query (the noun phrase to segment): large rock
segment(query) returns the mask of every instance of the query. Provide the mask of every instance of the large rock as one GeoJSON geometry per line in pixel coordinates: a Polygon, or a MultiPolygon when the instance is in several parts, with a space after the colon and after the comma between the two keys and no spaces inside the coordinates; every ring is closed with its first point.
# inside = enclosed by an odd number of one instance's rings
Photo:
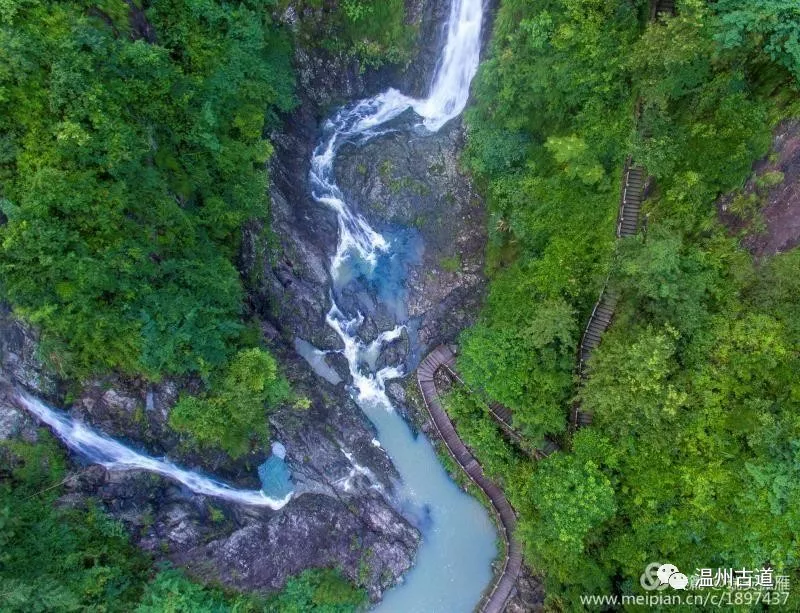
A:
{"type": "Polygon", "coordinates": [[[60,500],[63,506],[81,506],[88,495],[99,499],[112,514],[124,522],[142,548],[158,556],[164,556],[202,580],[217,582],[241,590],[265,591],[280,588],[288,577],[309,568],[339,567],[353,581],[367,588],[374,600],[412,565],[419,538],[417,530],[377,496],[359,499],[353,497],[305,494],[279,511],[233,505],[217,499],[197,495],[157,475],[141,471],[109,472],[97,465],[79,472],[66,483],[68,491],[60,500]]]}
{"type": "Polygon", "coordinates": [[[376,229],[390,236],[399,229],[409,229],[420,237],[423,247],[421,259],[408,263],[405,298],[408,318],[415,337],[411,346],[417,350],[406,366],[411,369],[422,354],[437,344],[449,340],[470,323],[482,297],[485,236],[485,215],[481,200],[474,190],[468,175],[461,171],[458,159],[463,143],[463,134],[460,120],[453,120],[434,135],[414,130],[415,119],[410,113],[398,120],[398,130],[374,139],[362,146],[348,145],[343,147],[337,159],[336,175],[349,203],[362,213],[376,229]]]}
{"type": "Polygon", "coordinates": [[[323,496],[307,495],[266,521],[246,525],[224,538],[214,540],[203,546],[189,549],[174,557],[178,562],[204,577],[242,589],[279,588],[292,575],[312,567],[339,567],[354,582],[368,586],[371,598],[375,599],[412,565],[419,534],[405,520],[376,499],[361,500],[358,505],[348,505],[346,501],[323,496]]]}
{"type": "Polygon", "coordinates": [[[53,374],[43,363],[39,356],[39,340],[36,331],[13,315],[7,305],[0,303],[0,376],[10,382],[36,390],[43,394],[50,395],[55,394],[57,387],[57,379],[53,374]]]}

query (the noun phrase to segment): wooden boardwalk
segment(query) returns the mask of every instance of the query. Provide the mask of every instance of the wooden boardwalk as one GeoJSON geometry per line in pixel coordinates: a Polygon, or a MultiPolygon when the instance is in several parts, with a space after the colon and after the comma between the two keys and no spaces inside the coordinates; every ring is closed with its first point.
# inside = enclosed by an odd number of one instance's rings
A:
{"type": "Polygon", "coordinates": [[[417,371],[417,379],[426,405],[439,434],[452,456],[477,486],[484,492],[491,502],[504,541],[506,553],[502,571],[498,576],[490,591],[479,605],[478,610],[483,613],[502,613],[508,600],[514,592],[516,581],[522,567],[522,551],[520,543],[513,537],[516,524],[516,514],[500,488],[486,477],[481,466],[460,438],[441,404],[434,380],[434,375],[439,368],[444,367],[455,374],[455,356],[451,348],[444,346],[438,346],[421,363],[417,371]]]}

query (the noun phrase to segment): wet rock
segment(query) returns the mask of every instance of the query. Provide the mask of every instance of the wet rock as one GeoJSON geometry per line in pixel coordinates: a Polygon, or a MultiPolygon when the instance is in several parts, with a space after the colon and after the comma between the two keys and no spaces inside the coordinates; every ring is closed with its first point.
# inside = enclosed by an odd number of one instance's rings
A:
{"type": "Polygon", "coordinates": [[[523,567],[523,571],[518,578],[516,584],[516,592],[508,602],[505,609],[505,613],[528,613],[545,611],[544,602],[545,594],[541,582],[523,567]]]}
{"type": "Polygon", "coordinates": [[[406,401],[406,395],[405,390],[403,386],[400,382],[390,382],[386,387],[386,391],[392,401],[397,404],[405,405],[406,401]]]}
{"type": "MultiPolygon", "coordinates": [[[[295,498],[280,511],[233,505],[198,495],[160,476],[139,471],[109,472],[98,466],[77,466],[61,504],[76,507],[88,498],[97,498],[112,515],[124,522],[142,548],[189,568],[194,574],[240,589],[268,590],[281,587],[288,576],[310,567],[337,566],[376,597],[410,567],[421,536],[393,507],[398,475],[384,449],[373,444],[375,429],[351,399],[345,385],[333,386],[316,376],[292,348],[297,335],[321,349],[342,349],[341,339],[324,323],[330,304],[331,281],[328,270],[339,228],[334,212],[312,200],[307,181],[311,153],[332,104],[369,95],[384,88],[392,71],[363,71],[349,59],[297,45],[297,61],[300,105],[271,136],[276,151],[270,163],[271,228],[278,244],[269,246],[261,226],[254,222],[245,227],[238,264],[247,285],[249,307],[260,320],[264,338],[294,386],[298,400],[269,415],[273,438],[284,444],[297,489],[295,498]]],[[[154,383],[111,376],[80,382],[60,382],[36,360],[37,338],[5,311],[0,311],[0,360],[3,375],[41,395],[103,431],[153,455],[165,455],[188,469],[197,468],[240,487],[258,487],[256,469],[270,451],[258,448],[235,462],[215,451],[187,449],[168,425],[169,412],[181,393],[197,391],[197,382],[185,379],[154,383]]],[[[456,169],[461,130],[456,122],[436,138],[389,146],[398,161],[396,180],[427,165],[443,164],[442,173],[425,189],[405,181],[402,188],[429,193],[424,202],[406,196],[396,199],[375,166],[364,185],[385,197],[386,215],[364,203],[365,214],[381,228],[403,226],[421,234],[426,243],[425,258],[409,276],[409,312],[402,317],[390,309],[376,308],[377,301],[368,294],[352,295],[352,307],[365,313],[364,336],[370,340],[408,316],[421,319],[428,343],[453,332],[439,321],[452,318],[444,306],[432,320],[423,314],[434,304],[460,304],[475,286],[463,280],[481,266],[465,255],[461,271],[448,272],[438,284],[429,283],[428,272],[438,279],[439,259],[454,251],[452,235],[464,236],[464,226],[483,227],[478,207],[467,210],[471,191],[460,186],[455,205],[444,196],[462,178],[456,169]],[[415,206],[432,218],[416,229],[410,215],[415,206]],[[441,218],[434,213],[447,204],[441,218]],[[415,162],[405,158],[423,156],[415,162]]],[[[420,61],[411,62],[411,70],[390,80],[412,94],[424,94],[432,74],[448,0],[408,0],[410,20],[421,25],[420,61]]],[[[12,436],[34,431],[28,418],[0,403],[0,432],[12,436]]],[[[378,358],[377,366],[407,361],[412,339],[410,330],[378,358]]],[[[344,357],[331,353],[325,358],[347,382],[350,376],[344,357]]],[[[297,27],[306,16],[289,3],[282,18],[297,27]]],[[[368,147],[353,156],[369,154],[368,147]]]]}
{"type": "Polygon", "coordinates": [[[56,392],[57,384],[56,378],[50,370],[43,364],[38,355],[38,336],[36,332],[13,315],[5,304],[0,303],[0,372],[9,382],[35,390],[44,395],[51,395],[56,392]]]}
{"type": "Polygon", "coordinates": [[[211,498],[195,495],[158,476],[138,471],[110,472],[96,466],[87,468],[67,481],[68,492],[60,499],[61,506],[79,506],[86,495],[96,496],[129,528],[140,546],[185,568],[197,577],[238,589],[263,591],[281,588],[289,576],[314,567],[339,567],[351,579],[366,587],[375,599],[411,566],[420,534],[379,496],[363,498],[309,494],[300,497],[279,511],[233,505],[211,498]]]}
{"type": "MultiPolygon", "coordinates": [[[[485,236],[485,213],[480,199],[473,189],[468,176],[461,172],[458,159],[464,140],[459,120],[452,121],[436,134],[421,134],[409,137],[407,130],[411,118],[398,119],[401,130],[376,138],[362,146],[346,145],[341,150],[335,171],[348,201],[367,218],[371,225],[389,237],[400,229],[411,229],[420,235],[424,248],[420,261],[407,264],[404,299],[409,321],[414,321],[421,353],[444,341],[452,340],[459,331],[470,324],[482,297],[485,236]]],[[[383,320],[378,324],[371,313],[363,328],[373,325],[379,330],[392,328],[392,322],[383,320]]],[[[412,356],[407,365],[411,371],[418,356],[412,356]]]]}
{"type": "Polygon", "coordinates": [[[204,546],[183,551],[174,557],[177,561],[205,579],[212,579],[240,589],[280,588],[288,577],[307,568],[338,566],[352,581],[369,586],[370,595],[374,600],[393,582],[391,578],[399,576],[410,568],[419,536],[415,529],[388,507],[377,500],[360,501],[358,505],[328,497],[308,495],[298,499],[297,503],[274,515],[267,521],[241,527],[225,538],[213,540],[204,546]],[[276,553],[264,556],[265,549],[276,553]]]}
{"type": "Polygon", "coordinates": [[[0,401],[0,441],[5,440],[18,436],[22,431],[26,424],[25,418],[21,411],[1,400],[0,401]]]}

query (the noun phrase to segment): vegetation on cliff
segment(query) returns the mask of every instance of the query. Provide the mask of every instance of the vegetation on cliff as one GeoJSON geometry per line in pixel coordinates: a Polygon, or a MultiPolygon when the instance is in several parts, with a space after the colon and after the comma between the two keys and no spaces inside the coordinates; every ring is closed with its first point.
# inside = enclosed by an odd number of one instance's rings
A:
{"type": "Polygon", "coordinates": [[[201,445],[221,448],[232,457],[238,457],[248,452],[254,440],[263,447],[269,440],[268,424],[264,416],[264,407],[273,408],[290,396],[288,382],[279,374],[277,362],[270,354],[258,348],[241,351],[234,357],[224,371],[215,375],[210,382],[210,391],[199,396],[183,395],[170,412],[170,424],[177,430],[190,433],[194,441],[201,445]]]}
{"type": "MultiPolygon", "coordinates": [[[[255,219],[268,233],[269,206],[266,165],[273,149],[265,135],[295,103],[291,33],[272,19],[282,7],[268,0],[0,0],[0,299],[41,332],[40,357],[65,380],[74,381],[112,372],[153,382],[171,376],[201,391],[195,396],[183,395],[169,418],[171,425],[201,447],[216,446],[237,457],[268,440],[266,412],[289,397],[288,385],[272,356],[261,347],[261,328],[248,322],[245,291],[237,264],[243,223],[255,219]]],[[[22,458],[0,486],[2,607],[71,610],[228,610],[234,603],[223,593],[194,586],[174,570],[153,575],[150,560],[135,552],[119,527],[94,508],[66,511],[52,507],[59,488],[38,492],[58,481],[58,474],[38,474],[24,458],[41,452],[43,470],[63,463],[45,450],[14,448],[22,458]]],[[[407,61],[414,30],[405,23],[404,2],[367,3],[348,1],[327,5],[329,31],[302,30],[322,45],[342,40],[346,51],[368,65],[407,61]]],[[[333,571],[314,571],[294,579],[274,603],[237,599],[236,610],[352,610],[364,597],[333,571]]]]}
{"type": "Polygon", "coordinates": [[[413,44],[417,39],[417,27],[407,22],[404,0],[383,0],[379,2],[368,0],[278,0],[283,10],[290,8],[300,17],[297,35],[303,45],[311,48],[318,47],[354,58],[360,62],[363,69],[369,67],[378,67],[385,64],[407,65],[413,55],[413,44]]]}
{"type": "MultiPolygon", "coordinates": [[[[201,379],[207,390],[198,398],[184,397],[170,423],[202,446],[215,443],[233,455],[245,453],[252,438],[266,439],[265,411],[287,397],[286,383],[246,322],[245,291],[236,265],[243,222],[253,219],[268,227],[267,161],[273,151],[265,132],[276,125],[277,114],[295,105],[291,34],[273,22],[273,14],[287,7],[262,0],[37,1],[0,2],[0,298],[41,331],[41,355],[63,378],[78,379],[111,371],[156,381],[168,376],[201,379]],[[236,393],[228,382],[237,377],[251,382],[250,393],[236,393]],[[264,365],[262,376],[252,371],[264,365]],[[251,372],[242,370],[246,358],[251,372]]],[[[324,15],[322,21],[302,19],[297,39],[310,38],[314,46],[341,43],[367,65],[407,60],[414,29],[406,25],[403,0],[375,4],[349,0],[342,3],[293,3],[295,12],[324,15]]]]}
{"type": "Polygon", "coordinates": [[[2,203],[6,223],[0,227],[2,292],[18,313],[42,329],[43,352],[62,372],[83,374],[109,369],[156,378],[166,375],[196,373],[205,376],[228,361],[240,338],[243,291],[234,263],[242,221],[265,216],[268,208],[265,165],[272,149],[262,135],[270,112],[289,109],[293,103],[289,40],[272,26],[261,2],[204,2],[157,0],[143,13],[131,13],[123,2],[42,2],[4,3],[0,13],[0,54],[2,58],[0,111],[2,203]]]}
{"type": "Polygon", "coordinates": [[[463,335],[460,366],[468,384],[513,409],[515,420],[534,444],[546,434],[561,436],[576,393],[595,420],[572,439],[570,450],[533,465],[507,444],[475,398],[453,397],[449,404],[467,440],[504,484],[519,513],[527,560],[544,575],[550,603],[568,611],[582,593],[634,592],[646,563],[667,559],[689,575],[698,567],[762,568],[797,578],[796,539],[800,523],[797,505],[800,390],[795,375],[800,369],[800,310],[797,250],[755,261],[718,221],[715,198],[742,185],[756,159],[767,153],[776,121],[798,114],[800,11],[795,2],[677,1],[678,16],[650,23],[647,1],[503,0],[497,17],[491,51],[476,80],[475,103],[468,116],[469,135],[466,162],[483,184],[491,212],[490,295],[477,325],[463,335]],[[615,244],[614,233],[621,169],[628,153],[646,167],[656,186],[646,205],[647,233],[615,244]],[[614,323],[591,362],[588,384],[579,390],[573,373],[580,334],[608,272],[621,297],[614,323]]]}
{"type": "Polygon", "coordinates": [[[311,570],[289,580],[283,591],[266,600],[256,596],[242,596],[194,583],[177,570],[166,567],[154,569],[152,559],[132,545],[124,526],[108,517],[99,506],[89,502],[60,502],[66,470],[66,460],[57,443],[45,430],[40,430],[38,443],[0,442],[0,601],[0,610],[11,612],[50,611],[110,611],[152,613],[189,611],[203,613],[251,612],[262,611],[287,613],[291,612],[344,613],[356,610],[365,600],[365,594],[348,583],[338,571],[329,569],[311,570]]]}

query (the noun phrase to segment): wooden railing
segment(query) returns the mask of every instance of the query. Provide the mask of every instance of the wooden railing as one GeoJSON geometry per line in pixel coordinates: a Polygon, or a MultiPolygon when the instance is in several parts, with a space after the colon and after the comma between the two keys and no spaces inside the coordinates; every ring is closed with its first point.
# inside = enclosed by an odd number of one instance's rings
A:
{"type": "Polygon", "coordinates": [[[455,355],[450,347],[440,346],[433,350],[421,363],[417,371],[417,378],[425,405],[439,434],[450,454],[476,486],[480,488],[491,502],[496,522],[500,530],[505,547],[505,556],[502,569],[496,578],[492,588],[482,600],[478,608],[481,613],[501,613],[515,589],[515,584],[522,567],[522,547],[513,535],[516,525],[516,514],[500,488],[487,478],[481,466],[458,435],[455,428],[441,404],[434,379],[437,370],[444,367],[461,381],[454,369],[455,355]]]}

